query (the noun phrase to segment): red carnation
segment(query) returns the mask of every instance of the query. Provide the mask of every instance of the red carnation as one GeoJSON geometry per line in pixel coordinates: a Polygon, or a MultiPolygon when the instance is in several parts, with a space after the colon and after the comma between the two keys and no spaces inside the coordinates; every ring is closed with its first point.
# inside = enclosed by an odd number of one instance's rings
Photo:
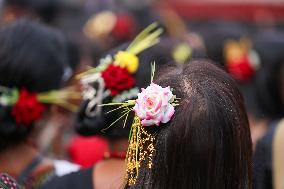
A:
{"type": "Polygon", "coordinates": [[[15,119],[17,124],[21,124],[26,126],[30,126],[33,122],[39,120],[41,117],[45,109],[44,105],[39,102],[35,93],[29,93],[27,90],[23,89],[24,90],[20,90],[18,101],[16,103],[13,107],[12,110],[12,115],[13,115],[15,119]]]}
{"type": "Polygon", "coordinates": [[[253,75],[254,74],[254,70],[251,64],[250,64],[249,60],[247,56],[245,56],[239,59],[233,60],[227,64],[227,69],[230,74],[238,80],[242,82],[246,82],[246,81],[250,80],[250,79],[253,75]]]}
{"type": "Polygon", "coordinates": [[[121,68],[121,67],[110,64],[107,69],[102,72],[101,75],[104,80],[105,84],[107,89],[111,90],[111,96],[114,96],[121,92],[121,91],[129,89],[133,87],[135,83],[134,79],[131,74],[130,75],[126,68],[121,68]]]}

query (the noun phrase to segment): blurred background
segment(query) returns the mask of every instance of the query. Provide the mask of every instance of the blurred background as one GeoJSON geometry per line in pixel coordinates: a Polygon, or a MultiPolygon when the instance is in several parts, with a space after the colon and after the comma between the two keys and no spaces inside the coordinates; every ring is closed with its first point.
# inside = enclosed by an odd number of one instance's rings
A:
{"type": "MultiPolygon", "coordinates": [[[[165,30],[164,39],[166,48],[176,62],[182,63],[195,58],[205,58],[210,59],[230,73],[238,82],[244,96],[249,118],[253,143],[255,148],[258,140],[264,136],[273,121],[281,119],[284,115],[284,71],[283,67],[284,55],[284,0],[154,0],[0,0],[0,25],[4,26],[23,17],[38,20],[50,26],[61,30],[68,39],[70,44],[69,52],[71,56],[70,65],[74,71],[73,76],[91,66],[97,65],[101,57],[110,50],[124,43],[131,41],[135,35],[148,25],[157,21],[165,30]]],[[[104,158],[108,148],[105,139],[100,136],[83,137],[75,133],[73,123],[75,115],[67,112],[63,120],[61,115],[55,118],[57,129],[46,129],[39,142],[42,152],[50,157],[61,159],[67,159],[85,168],[104,158]],[[89,146],[91,147],[83,150],[82,146],[89,146]]],[[[69,80],[67,85],[76,84],[74,77],[69,80]]]]}

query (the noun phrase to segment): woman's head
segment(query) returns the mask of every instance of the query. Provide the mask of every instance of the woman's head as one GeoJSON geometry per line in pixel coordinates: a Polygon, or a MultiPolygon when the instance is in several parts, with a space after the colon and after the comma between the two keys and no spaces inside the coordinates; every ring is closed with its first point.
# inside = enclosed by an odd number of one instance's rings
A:
{"type": "Polygon", "coordinates": [[[39,1],[35,0],[4,0],[4,13],[3,15],[4,21],[9,22],[14,21],[24,16],[25,17],[39,19],[46,23],[50,23],[54,22],[55,19],[59,12],[61,8],[61,4],[56,0],[43,0],[39,1]]]}
{"type": "Polygon", "coordinates": [[[150,133],[155,134],[156,138],[155,148],[156,152],[153,161],[153,167],[150,169],[144,165],[140,168],[140,172],[134,188],[220,188],[233,188],[238,189],[251,188],[251,159],[252,151],[249,127],[242,97],[234,80],[223,71],[212,64],[205,61],[193,61],[183,67],[170,67],[163,70],[156,74],[155,83],[164,87],[170,86],[173,90],[174,94],[181,99],[174,115],[171,121],[158,127],[154,126],[149,129],[150,133]]]}
{"type": "Polygon", "coordinates": [[[273,32],[269,31],[267,32],[263,32],[255,35],[255,39],[256,47],[260,55],[261,61],[263,65],[258,72],[255,79],[255,83],[256,93],[255,98],[259,101],[260,107],[263,111],[264,118],[274,119],[278,119],[284,116],[284,86],[283,84],[284,80],[283,76],[284,72],[284,36],[284,32],[273,32]]]}
{"type": "Polygon", "coordinates": [[[247,36],[248,33],[242,25],[238,23],[226,22],[222,22],[216,23],[218,22],[211,22],[213,23],[208,23],[205,28],[202,29],[201,33],[203,33],[206,48],[206,52],[209,58],[214,61],[220,65],[224,66],[224,55],[223,53],[225,41],[228,39],[238,40],[243,36],[247,36]],[[207,32],[209,28],[215,28],[209,31],[211,32],[207,32]]]}
{"type": "Polygon", "coordinates": [[[25,88],[30,91],[41,92],[53,89],[58,89],[62,85],[61,81],[64,68],[68,63],[64,41],[65,40],[61,34],[54,30],[38,23],[26,20],[20,20],[20,21],[2,28],[0,31],[0,85],[8,87],[25,88]]]}
{"type": "MultiPolygon", "coordinates": [[[[60,88],[62,84],[64,69],[67,65],[68,58],[66,54],[64,39],[61,34],[41,24],[25,20],[21,20],[10,25],[4,27],[0,29],[0,86],[4,87],[20,89],[25,89],[31,92],[44,92],[60,88]]],[[[7,106],[0,106],[0,150],[4,149],[9,146],[20,142],[28,136],[33,127],[28,128],[22,125],[16,124],[15,118],[11,115],[11,107],[7,106]]]]}

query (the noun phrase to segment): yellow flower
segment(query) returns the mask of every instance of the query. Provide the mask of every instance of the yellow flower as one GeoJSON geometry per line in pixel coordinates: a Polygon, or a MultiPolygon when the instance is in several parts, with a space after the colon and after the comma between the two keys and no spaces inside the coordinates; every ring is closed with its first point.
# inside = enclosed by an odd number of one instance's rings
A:
{"type": "Polygon", "coordinates": [[[173,50],[172,55],[175,61],[180,64],[184,64],[191,56],[192,54],[192,50],[191,48],[188,44],[184,43],[180,43],[182,44],[178,44],[173,50]]]}
{"type": "Polygon", "coordinates": [[[115,65],[117,65],[121,67],[125,68],[132,74],[136,72],[139,66],[139,60],[137,56],[131,53],[124,51],[119,51],[115,56],[115,65]]]}

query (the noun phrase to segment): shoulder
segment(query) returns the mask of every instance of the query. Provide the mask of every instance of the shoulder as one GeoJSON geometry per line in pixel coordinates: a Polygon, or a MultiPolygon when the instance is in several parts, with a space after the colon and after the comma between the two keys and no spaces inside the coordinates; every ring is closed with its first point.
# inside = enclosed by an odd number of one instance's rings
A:
{"type": "Polygon", "coordinates": [[[61,177],[57,177],[47,182],[41,189],[51,189],[49,188],[55,189],[76,188],[93,189],[92,172],[92,168],[88,168],[90,169],[86,169],[75,172],[65,175],[61,177]]]}
{"type": "Polygon", "coordinates": [[[125,177],[125,161],[123,160],[112,160],[114,159],[110,160],[102,161],[97,164],[96,165],[93,170],[93,180],[95,188],[123,188],[118,186],[123,186],[125,177]]]}

